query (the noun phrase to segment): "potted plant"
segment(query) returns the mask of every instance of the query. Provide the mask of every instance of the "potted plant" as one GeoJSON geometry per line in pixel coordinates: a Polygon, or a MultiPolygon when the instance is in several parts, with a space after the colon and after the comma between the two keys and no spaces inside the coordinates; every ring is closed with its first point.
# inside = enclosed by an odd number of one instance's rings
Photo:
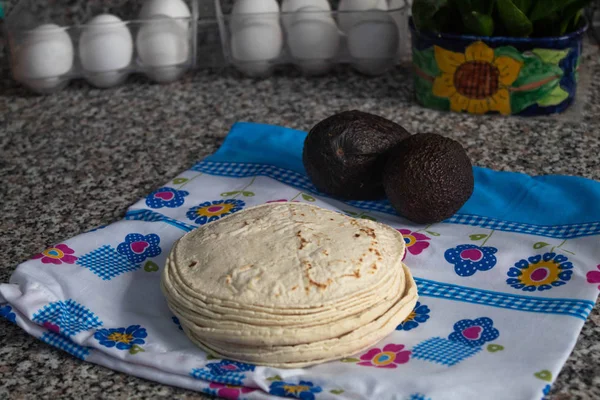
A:
{"type": "Polygon", "coordinates": [[[571,105],[575,97],[584,33],[588,26],[582,11],[591,0],[413,0],[411,21],[413,64],[416,96],[419,103],[429,108],[476,114],[497,113],[508,115],[538,115],[562,112],[571,105]]]}

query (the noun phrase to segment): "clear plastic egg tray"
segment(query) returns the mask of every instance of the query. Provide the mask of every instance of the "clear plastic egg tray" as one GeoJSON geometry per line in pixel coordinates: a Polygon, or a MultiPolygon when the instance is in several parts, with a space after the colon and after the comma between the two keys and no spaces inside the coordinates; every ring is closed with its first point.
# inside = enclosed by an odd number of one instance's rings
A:
{"type": "Polygon", "coordinates": [[[166,83],[177,80],[187,72],[199,69],[233,66],[247,76],[266,77],[279,67],[293,65],[308,76],[326,74],[336,65],[347,64],[366,75],[379,75],[401,62],[410,60],[410,37],[408,26],[409,7],[404,0],[348,0],[357,4],[373,3],[373,9],[355,10],[338,10],[339,1],[315,0],[290,0],[278,1],[275,10],[260,12],[265,3],[273,0],[238,0],[258,4],[258,11],[251,6],[239,7],[234,0],[22,0],[9,13],[4,23],[13,78],[34,92],[51,93],[63,88],[74,79],[84,79],[92,85],[103,88],[115,87],[125,81],[130,74],[143,74],[155,82],[166,83]]]}

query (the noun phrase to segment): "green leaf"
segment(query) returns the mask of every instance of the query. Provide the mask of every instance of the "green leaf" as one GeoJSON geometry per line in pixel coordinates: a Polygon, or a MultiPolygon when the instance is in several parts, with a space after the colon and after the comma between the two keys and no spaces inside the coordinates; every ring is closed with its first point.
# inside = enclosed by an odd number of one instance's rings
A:
{"type": "Polygon", "coordinates": [[[252,192],[248,191],[244,191],[243,193],[242,191],[242,195],[245,197],[252,197],[256,195],[252,192]]]}
{"type": "Polygon", "coordinates": [[[177,185],[182,184],[188,181],[188,179],[186,178],[176,178],[173,180],[173,184],[177,185]]]}
{"type": "Polygon", "coordinates": [[[471,240],[476,241],[478,241],[486,238],[489,236],[486,234],[474,234],[469,236],[471,240]]]}
{"type": "Polygon", "coordinates": [[[553,64],[558,66],[563,59],[569,55],[570,49],[563,50],[541,49],[535,49],[531,51],[536,55],[543,61],[547,63],[553,64]]]}
{"type": "Polygon", "coordinates": [[[564,249],[560,249],[563,251],[572,255],[575,255],[575,253],[564,249]]]}
{"type": "Polygon", "coordinates": [[[501,46],[503,47],[499,47],[494,50],[495,56],[496,57],[506,56],[521,62],[524,62],[525,60],[521,52],[516,49],[515,47],[511,46],[501,46]]]}
{"type": "Polygon", "coordinates": [[[216,360],[221,358],[215,357],[215,356],[211,354],[207,354],[207,357],[206,355],[207,360],[216,360]]]}
{"type": "Polygon", "coordinates": [[[468,33],[470,33],[481,36],[492,36],[494,31],[494,22],[492,17],[488,15],[480,13],[476,11],[472,11],[462,15],[462,19],[465,27],[468,33]]]}
{"type": "Polygon", "coordinates": [[[358,216],[359,214],[355,212],[351,211],[346,211],[348,210],[344,211],[346,213],[352,216],[358,216]]]}
{"type": "Polygon", "coordinates": [[[510,0],[497,0],[497,5],[498,13],[503,24],[510,34],[511,36],[522,37],[527,37],[532,33],[533,29],[532,23],[522,11],[510,0]]]}
{"type": "Polygon", "coordinates": [[[140,352],[145,352],[145,350],[141,347],[139,345],[135,344],[129,349],[129,353],[133,355],[134,355],[140,352]]]}
{"type": "Polygon", "coordinates": [[[347,363],[352,363],[359,362],[360,360],[356,358],[344,358],[339,361],[347,363]]]}
{"type": "Polygon", "coordinates": [[[443,98],[435,96],[432,91],[433,86],[432,83],[426,80],[421,77],[417,76],[414,81],[416,97],[418,102],[422,105],[428,108],[444,111],[448,111],[450,108],[450,102],[448,98],[443,98]]]}
{"type": "Polygon", "coordinates": [[[440,236],[440,234],[435,232],[429,231],[425,231],[428,233],[433,236],[440,236]]]}
{"type": "Polygon", "coordinates": [[[302,197],[305,201],[311,202],[315,202],[316,200],[315,198],[307,194],[304,194],[303,192],[302,197]]]}
{"type": "Polygon", "coordinates": [[[363,219],[374,221],[378,221],[375,218],[367,215],[364,215],[360,217],[363,219]]]}
{"type": "Polygon", "coordinates": [[[580,18],[583,12],[583,8],[589,3],[589,0],[575,0],[567,7],[560,13],[562,20],[560,30],[560,35],[564,35],[568,31],[576,30],[579,24],[580,18]]]}
{"type": "Polygon", "coordinates": [[[221,194],[222,197],[232,196],[240,193],[240,191],[234,191],[230,192],[226,192],[222,193],[221,194]]]}
{"type": "Polygon", "coordinates": [[[540,249],[544,247],[549,246],[549,244],[544,242],[538,242],[533,245],[534,250],[535,249],[540,249]]]}
{"type": "Polygon", "coordinates": [[[529,10],[530,10],[534,0],[513,0],[514,5],[526,15],[528,15],[529,10]]]}
{"type": "Polygon", "coordinates": [[[282,381],[282,378],[278,375],[273,376],[265,379],[268,381],[282,381]]]}
{"type": "Polygon", "coordinates": [[[344,393],[345,391],[341,389],[334,389],[329,392],[336,395],[338,395],[344,393]]]}
{"type": "Polygon", "coordinates": [[[558,13],[562,10],[579,0],[538,0],[535,4],[530,14],[530,18],[532,22],[534,22],[545,18],[555,13],[558,13]]]}
{"type": "Polygon", "coordinates": [[[442,7],[447,5],[447,0],[418,0],[413,2],[412,11],[413,18],[416,28],[421,31],[436,31],[436,26],[434,22],[434,16],[440,9],[442,7]]]}
{"type": "Polygon", "coordinates": [[[155,262],[151,261],[147,261],[144,266],[144,270],[147,272],[155,272],[159,271],[159,267],[155,262]]]}
{"type": "Polygon", "coordinates": [[[569,97],[569,93],[564,90],[559,84],[554,90],[549,93],[537,102],[539,106],[545,107],[558,105],[564,101],[569,97]]]}
{"type": "Polygon", "coordinates": [[[416,49],[413,50],[413,66],[425,74],[433,78],[437,77],[440,73],[435,56],[435,52],[433,47],[431,47],[426,50],[420,51],[416,49]]]}
{"type": "Polygon", "coordinates": [[[527,85],[546,80],[547,78],[554,77],[557,79],[561,79],[564,73],[559,66],[543,62],[539,57],[531,53],[530,54],[524,53],[524,63],[517,79],[513,84],[512,87],[517,88],[527,85]]]}

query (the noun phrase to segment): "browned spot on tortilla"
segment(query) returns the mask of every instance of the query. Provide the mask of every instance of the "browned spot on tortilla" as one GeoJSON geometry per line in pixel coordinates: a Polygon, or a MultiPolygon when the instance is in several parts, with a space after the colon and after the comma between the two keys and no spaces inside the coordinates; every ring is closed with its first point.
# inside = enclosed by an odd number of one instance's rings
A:
{"type": "Polygon", "coordinates": [[[231,284],[232,280],[232,278],[229,274],[226,278],[226,282],[227,284],[231,284]]]}
{"type": "Polygon", "coordinates": [[[250,224],[246,221],[244,221],[243,224],[244,226],[248,226],[250,224]]]}
{"type": "Polygon", "coordinates": [[[330,255],[329,254],[327,250],[323,250],[322,253],[323,254],[326,256],[330,255]]]}
{"type": "Polygon", "coordinates": [[[302,237],[301,232],[302,231],[298,231],[296,235],[300,240],[300,244],[299,248],[300,250],[304,248],[308,242],[305,238],[302,237]]]}
{"type": "Polygon", "coordinates": [[[290,290],[295,291],[298,287],[298,285],[297,285],[291,288],[293,289],[290,290]]]}
{"type": "Polygon", "coordinates": [[[354,226],[358,226],[358,223],[356,219],[351,218],[349,223],[354,226]]]}
{"type": "Polygon", "coordinates": [[[374,239],[376,238],[375,230],[372,228],[361,228],[360,231],[364,233],[368,236],[374,239]]]}
{"type": "Polygon", "coordinates": [[[330,218],[330,221],[334,221],[334,219],[332,218],[330,218]]]}
{"type": "Polygon", "coordinates": [[[310,288],[309,287],[305,287],[305,292],[308,294],[310,292],[310,288]]]}
{"type": "Polygon", "coordinates": [[[304,217],[306,215],[303,213],[299,214],[304,217]]]}
{"type": "Polygon", "coordinates": [[[193,261],[189,264],[189,268],[191,268],[197,265],[198,263],[197,261],[193,261]]]}
{"type": "Polygon", "coordinates": [[[244,272],[250,269],[255,265],[252,264],[247,264],[249,265],[242,266],[239,270],[239,272],[244,272]]]}
{"type": "Polygon", "coordinates": [[[361,276],[360,270],[359,269],[355,269],[352,274],[345,274],[341,276],[343,277],[349,277],[360,278],[361,276]]]}
{"type": "Polygon", "coordinates": [[[374,263],[371,267],[372,270],[377,270],[377,265],[374,263]]]}
{"type": "Polygon", "coordinates": [[[359,235],[358,233],[353,236],[356,238],[360,237],[360,233],[359,235]]]}
{"type": "Polygon", "coordinates": [[[331,278],[330,280],[329,278],[326,283],[321,283],[313,280],[308,274],[308,271],[307,273],[307,277],[309,281],[310,284],[315,286],[321,289],[326,289],[332,282],[331,278]]]}
{"type": "Polygon", "coordinates": [[[363,257],[359,258],[359,262],[363,262],[363,258],[361,258],[363,257]]]}

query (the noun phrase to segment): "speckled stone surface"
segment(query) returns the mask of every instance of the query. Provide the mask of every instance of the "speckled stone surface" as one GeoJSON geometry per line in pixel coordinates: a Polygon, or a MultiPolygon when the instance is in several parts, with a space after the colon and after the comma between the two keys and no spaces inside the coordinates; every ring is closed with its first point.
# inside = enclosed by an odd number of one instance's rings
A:
{"type": "MultiPolygon", "coordinates": [[[[600,180],[600,68],[598,50],[594,49],[586,62],[589,73],[589,97],[566,119],[531,119],[469,116],[424,110],[413,102],[411,82],[407,70],[397,69],[382,77],[368,78],[346,70],[321,78],[302,78],[289,71],[261,81],[242,78],[230,71],[208,71],[191,74],[170,85],[155,85],[140,77],[133,77],[122,87],[104,91],[76,82],[60,93],[44,97],[31,95],[8,79],[6,60],[0,59],[0,247],[0,281],[4,282],[19,263],[48,246],[97,226],[115,221],[122,217],[128,205],[217,149],[234,121],[251,121],[282,125],[305,130],[332,113],[349,109],[358,109],[388,117],[414,132],[433,131],[455,138],[463,144],[476,165],[531,174],[570,174],[600,180]]],[[[196,393],[153,383],[79,361],[28,336],[18,328],[1,320],[0,325],[0,398],[168,398],[173,399],[206,398],[196,393]]],[[[553,387],[551,399],[600,399],[600,308],[596,307],[583,329],[575,349],[553,387]]]]}

